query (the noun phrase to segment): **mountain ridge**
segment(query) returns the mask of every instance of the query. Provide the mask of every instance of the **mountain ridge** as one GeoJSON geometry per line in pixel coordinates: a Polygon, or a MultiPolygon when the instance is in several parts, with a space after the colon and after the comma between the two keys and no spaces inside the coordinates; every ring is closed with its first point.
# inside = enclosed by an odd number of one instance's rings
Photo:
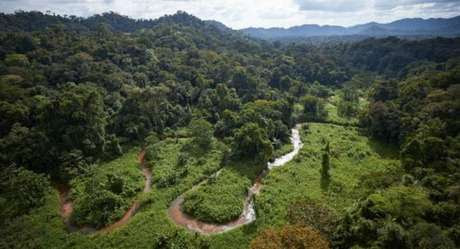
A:
{"type": "Polygon", "coordinates": [[[269,40],[275,40],[298,41],[311,39],[316,40],[336,40],[340,41],[355,40],[372,37],[380,38],[389,36],[406,37],[453,37],[460,36],[460,16],[449,18],[431,18],[427,19],[417,18],[406,18],[387,23],[370,22],[349,27],[334,25],[305,24],[286,28],[279,27],[259,28],[233,29],[218,21],[212,20],[204,20],[183,11],[153,19],[136,19],[113,12],[107,12],[84,18],[82,17],[53,15],[36,11],[25,12],[21,11],[12,14],[0,13],[0,32],[30,32],[39,31],[54,27],[81,32],[92,31],[98,31],[102,29],[106,29],[116,32],[130,33],[145,29],[150,29],[160,25],[178,24],[198,28],[210,28],[211,30],[229,34],[246,36],[250,38],[269,40]]]}
{"type": "Polygon", "coordinates": [[[239,30],[248,35],[255,38],[266,39],[273,39],[296,38],[322,36],[343,36],[358,35],[374,37],[391,36],[443,36],[448,37],[460,35],[460,16],[449,18],[431,18],[427,19],[417,18],[406,18],[387,23],[383,23],[371,22],[347,27],[335,25],[327,25],[309,24],[299,25],[288,28],[259,28],[251,27],[239,30]]]}

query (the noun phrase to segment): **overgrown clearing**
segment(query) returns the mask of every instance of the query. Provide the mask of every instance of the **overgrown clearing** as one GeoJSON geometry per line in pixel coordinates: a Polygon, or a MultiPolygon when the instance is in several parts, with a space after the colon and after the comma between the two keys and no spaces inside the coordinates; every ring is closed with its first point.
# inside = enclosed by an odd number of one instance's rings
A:
{"type": "Polygon", "coordinates": [[[139,192],[143,189],[144,183],[144,178],[141,172],[138,156],[140,152],[140,148],[134,148],[119,158],[110,162],[101,164],[89,170],[86,174],[74,179],[71,184],[71,197],[74,203],[74,211],[71,218],[73,222],[79,225],[90,225],[96,227],[108,225],[120,219],[127,210],[134,200],[139,192]]]}
{"type": "Polygon", "coordinates": [[[361,178],[376,172],[390,172],[400,169],[400,164],[396,152],[392,151],[386,147],[360,134],[358,128],[340,126],[331,124],[309,123],[306,129],[302,129],[302,139],[304,146],[297,157],[286,165],[271,172],[263,181],[264,186],[256,201],[256,207],[258,216],[258,222],[264,225],[274,225],[286,223],[285,217],[288,207],[294,202],[300,199],[311,199],[325,204],[338,213],[342,212],[353,204],[361,195],[361,190],[358,186],[361,178]],[[321,159],[326,142],[330,142],[331,158],[331,179],[328,189],[321,189],[320,179],[321,159]]]}

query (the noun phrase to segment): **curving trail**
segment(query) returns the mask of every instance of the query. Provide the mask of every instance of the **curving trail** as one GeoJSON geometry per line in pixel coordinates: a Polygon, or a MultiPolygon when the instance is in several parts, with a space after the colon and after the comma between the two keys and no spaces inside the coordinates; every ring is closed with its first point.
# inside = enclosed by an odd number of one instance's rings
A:
{"type": "MultiPolygon", "coordinates": [[[[242,213],[238,219],[224,224],[218,224],[206,223],[188,215],[182,211],[181,206],[184,200],[184,194],[181,195],[172,202],[168,210],[169,217],[173,220],[175,224],[192,231],[207,235],[225,232],[253,222],[256,218],[254,206],[253,196],[258,194],[262,186],[261,180],[266,175],[268,171],[276,167],[279,167],[285,164],[294,158],[299,152],[303,145],[300,138],[299,130],[302,125],[298,124],[292,130],[291,142],[294,147],[293,151],[274,160],[274,162],[268,163],[267,170],[264,170],[256,179],[254,183],[249,190],[244,203],[244,208],[242,213]]],[[[208,180],[205,180],[200,183],[189,190],[187,192],[195,189],[206,182],[208,180]]],[[[217,171],[212,177],[217,176],[221,171],[217,171]]]]}
{"type": "MultiPolygon", "coordinates": [[[[130,219],[138,210],[140,206],[139,200],[134,201],[134,202],[122,218],[114,223],[102,228],[98,230],[92,227],[86,226],[82,227],[78,227],[70,222],[70,217],[72,213],[73,209],[73,203],[69,196],[70,192],[70,187],[66,185],[60,184],[56,186],[59,193],[60,213],[69,231],[73,232],[78,231],[85,233],[93,233],[98,232],[103,233],[107,233],[126,224],[130,219]]],[[[141,166],[142,172],[145,178],[145,182],[143,192],[151,192],[152,172],[145,165],[145,148],[138,154],[138,159],[141,166]]]]}

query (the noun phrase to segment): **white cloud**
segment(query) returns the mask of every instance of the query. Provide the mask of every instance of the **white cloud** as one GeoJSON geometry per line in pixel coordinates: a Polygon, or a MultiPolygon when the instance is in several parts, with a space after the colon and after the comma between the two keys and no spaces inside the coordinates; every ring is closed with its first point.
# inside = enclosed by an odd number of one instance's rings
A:
{"type": "Polygon", "coordinates": [[[344,0],[328,1],[330,0],[296,0],[295,2],[300,6],[300,10],[309,11],[314,11],[335,12],[353,12],[365,9],[369,1],[344,0]]]}
{"type": "Polygon", "coordinates": [[[432,6],[436,5],[440,7],[445,6],[447,6],[453,4],[460,4],[459,0],[388,0],[382,1],[384,0],[378,0],[380,1],[375,1],[374,7],[378,10],[390,10],[398,8],[410,7],[420,5],[432,6]]]}
{"type": "Polygon", "coordinates": [[[204,19],[213,19],[221,22],[233,28],[242,28],[250,26],[259,27],[286,27],[304,24],[327,24],[348,26],[372,21],[387,22],[406,17],[449,17],[460,15],[460,0],[455,0],[0,0],[0,10],[11,13],[17,10],[30,10],[49,11],[60,14],[87,16],[104,12],[112,11],[135,18],[156,18],[166,14],[173,14],[180,9],[204,19]]]}

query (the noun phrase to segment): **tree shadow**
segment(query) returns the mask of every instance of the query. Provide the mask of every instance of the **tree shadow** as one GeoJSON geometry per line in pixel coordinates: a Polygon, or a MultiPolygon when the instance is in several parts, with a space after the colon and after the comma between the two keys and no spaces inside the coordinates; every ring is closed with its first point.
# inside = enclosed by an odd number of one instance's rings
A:
{"type": "Polygon", "coordinates": [[[393,144],[389,144],[373,138],[369,138],[368,143],[369,147],[381,157],[383,158],[390,159],[399,159],[399,146],[393,144]]]}
{"type": "Polygon", "coordinates": [[[245,158],[247,159],[240,159],[238,160],[234,159],[229,161],[225,163],[225,167],[232,170],[236,172],[240,175],[244,177],[246,177],[252,181],[253,181],[261,174],[267,169],[267,164],[258,161],[253,159],[253,160],[249,159],[245,158]]]}

